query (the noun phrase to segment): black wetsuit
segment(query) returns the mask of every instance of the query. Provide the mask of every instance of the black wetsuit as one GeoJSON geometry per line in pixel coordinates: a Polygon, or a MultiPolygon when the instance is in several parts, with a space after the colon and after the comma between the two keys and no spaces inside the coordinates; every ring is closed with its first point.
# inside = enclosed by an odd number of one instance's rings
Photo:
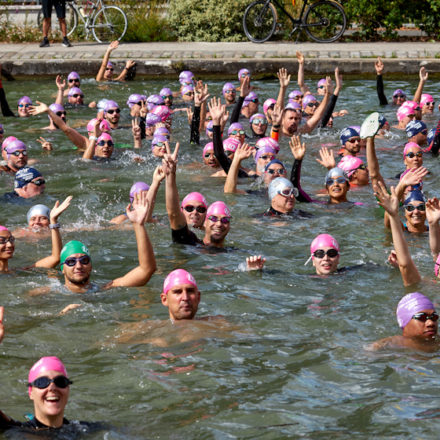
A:
{"type": "Polygon", "coordinates": [[[377,93],[380,105],[388,105],[388,101],[384,93],[383,79],[382,75],[377,75],[377,79],[376,83],[377,93]]]}
{"type": "Polygon", "coordinates": [[[193,246],[198,245],[204,245],[203,241],[198,238],[194,232],[190,231],[187,225],[185,225],[185,226],[177,230],[171,229],[172,237],[173,242],[182,244],[193,245],[193,246]]]}
{"type": "Polygon", "coordinates": [[[287,213],[283,213],[279,211],[275,210],[272,206],[266,210],[262,215],[264,216],[271,217],[275,217],[288,216],[300,218],[311,218],[314,216],[313,215],[307,212],[301,210],[295,209],[292,211],[287,213]]]}
{"type": "Polygon", "coordinates": [[[196,107],[195,105],[193,112],[192,121],[191,119],[190,143],[200,144],[200,118],[201,108],[200,106],[196,107]]]}
{"type": "Polygon", "coordinates": [[[8,103],[2,84],[1,77],[0,78],[0,105],[3,117],[14,117],[15,115],[11,110],[8,103]]]}

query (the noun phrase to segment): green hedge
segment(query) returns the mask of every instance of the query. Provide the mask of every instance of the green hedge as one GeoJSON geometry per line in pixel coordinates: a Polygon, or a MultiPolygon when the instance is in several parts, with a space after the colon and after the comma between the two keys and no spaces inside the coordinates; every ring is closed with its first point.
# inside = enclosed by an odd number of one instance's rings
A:
{"type": "Polygon", "coordinates": [[[179,41],[205,41],[209,42],[224,41],[234,42],[246,40],[242,27],[242,19],[245,8],[252,0],[170,0],[169,5],[168,16],[169,26],[173,28],[176,36],[179,41]]]}

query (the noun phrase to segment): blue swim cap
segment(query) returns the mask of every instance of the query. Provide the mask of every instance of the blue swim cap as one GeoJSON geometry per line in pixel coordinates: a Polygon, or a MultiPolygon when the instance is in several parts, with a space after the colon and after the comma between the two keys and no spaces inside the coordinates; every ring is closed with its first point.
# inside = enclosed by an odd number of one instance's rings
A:
{"type": "Polygon", "coordinates": [[[406,126],[405,130],[406,130],[407,137],[410,138],[427,129],[426,125],[423,121],[419,120],[411,120],[406,126]]]}
{"type": "Polygon", "coordinates": [[[274,159],[272,160],[268,163],[266,165],[264,169],[264,172],[268,172],[267,171],[272,164],[278,164],[284,167],[285,168],[284,164],[279,160],[278,159],[274,159]]]}
{"type": "Polygon", "coordinates": [[[404,205],[408,205],[411,202],[415,201],[426,202],[426,199],[423,193],[419,190],[414,190],[410,192],[404,202],[404,205]]]}
{"type": "Polygon", "coordinates": [[[41,177],[42,175],[39,171],[33,168],[29,167],[25,167],[16,172],[16,176],[15,174],[14,188],[21,188],[25,186],[33,180],[38,177],[41,177]]]}
{"type": "Polygon", "coordinates": [[[387,123],[387,119],[381,114],[379,114],[379,128],[383,128],[386,123],[387,123]]]}
{"type": "Polygon", "coordinates": [[[348,127],[344,129],[343,129],[340,135],[340,141],[342,146],[346,145],[345,144],[350,138],[355,137],[359,137],[359,134],[354,128],[348,127]]]}

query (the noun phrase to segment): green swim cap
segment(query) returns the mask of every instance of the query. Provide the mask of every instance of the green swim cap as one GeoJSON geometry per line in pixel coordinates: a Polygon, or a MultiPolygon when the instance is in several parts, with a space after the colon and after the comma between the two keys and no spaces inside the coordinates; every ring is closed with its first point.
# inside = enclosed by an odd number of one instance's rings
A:
{"type": "Polygon", "coordinates": [[[80,253],[88,255],[90,258],[90,254],[88,249],[84,244],[79,241],[74,240],[65,244],[61,251],[60,258],[60,269],[62,270],[65,260],[71,255],[80,253]]]}

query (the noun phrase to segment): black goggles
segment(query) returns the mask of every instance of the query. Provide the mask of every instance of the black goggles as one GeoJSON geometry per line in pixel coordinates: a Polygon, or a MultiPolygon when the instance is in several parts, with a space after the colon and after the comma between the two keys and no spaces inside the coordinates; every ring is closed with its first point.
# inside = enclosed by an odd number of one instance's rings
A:
{"type": "Polygon", "coordinates": [[[88,255],[84,255],[82,256],[77,258],[75,257],[70,257],[65,259],[64,264],[70,267],[71,267],[75,266],[78,261],[81,265],[87,265],[89,264],[91,260],[89,256],[88,255]]]}
{"type": "Polygon", "coordinates": [[[330,258],[334,258],[339,254],[338,250],[334,249],[328,249],[327,251],[321,250],[323,249],[319,249],[314,252],[313,251],[313,256],[320,259],[324,258],[325,254],[326,255],[330,258]]]}
{"type": "Polygon", "coordinates": [[[45,180],[43,179],[37,179],[39,180],[31,181],[31,183],[32,183],[36,185],[36,186],[40,186],[45,184],[45,180]]]}
{"type": "Polygon", "coordinates": [[[416,205],[409,205],[411,204],[405,205],[405,210],[409,212],[412,212],[417,209],[419,211],[424,211],[426,210],[426,206],[423,202],[422,204],[416,205]]]}
{"type": "Polygon", "coordinates": [[[188,205],[183,208],[183,209],[188,212],[190,213],[194,211],[195,210],[199,213],[203,214],[204,213],[207,211],[207,210],[208,209],[203,206],[199,206],[195,207],[191,205],[188,205]]]}
{"type": "Polygon", "coordinates": [[[108,141],[102,140],[98,143],[98,146],[102,147],[106,145],[110,146],[108,147],[113,147],[114,145],[112,141],[108,141]]]}
{"type": "Polygon", "coordinates": [[[430,315],[426,314],[428,313],[421,312],[412,316],[412,319],[418,320],[422,322],[426,322],[428,320],[434,321],[434,322],[438,321],[439,317],[439,315],[435,312],[434,312],[430,315]]]}
{"type": "Polygon", "coordinates": [[[40,377],[36,379],[32,382],[28,383],[28,386],[33,386],[40,389],[44,389],[48,387],[53,382],[56,387],[64,389],[68,387],[70,385],[74,383],[66,377],[62,375],[61,375],[59,376],[58,376],[53,379],[51,379],[45,376],[40,377]]]}
{"type": "Polygon", "coordinates": [[[120,113],[120,109],[118,108],[114,109],[109,109],[111,110],[107,110],[106,114],[107,113],[111,115],[116,112],[116,113],[120,113]]]}

